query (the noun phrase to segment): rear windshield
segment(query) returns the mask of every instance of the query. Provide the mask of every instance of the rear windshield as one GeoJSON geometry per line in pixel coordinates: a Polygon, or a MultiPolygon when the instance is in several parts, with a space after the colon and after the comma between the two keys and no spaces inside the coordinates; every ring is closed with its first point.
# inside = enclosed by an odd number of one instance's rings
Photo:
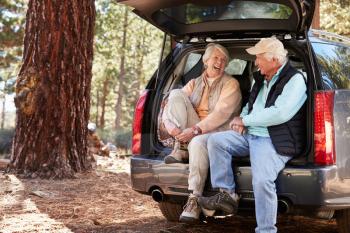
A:
{"type": "Polygon", "coordinates": [[[249,1],[232,1],[227,4],[221,5],[217,4],[214,6],[208,6],[193,4],[186,4],[175,7],[169,8],[161,9],[161,12],[172,18],[180,23],[187,24],[201,23],[203,22],[216,21],[238,19],[288,19],[292,13],[292,9],[288,6],[276,3],[265,2],[249,1]]]}

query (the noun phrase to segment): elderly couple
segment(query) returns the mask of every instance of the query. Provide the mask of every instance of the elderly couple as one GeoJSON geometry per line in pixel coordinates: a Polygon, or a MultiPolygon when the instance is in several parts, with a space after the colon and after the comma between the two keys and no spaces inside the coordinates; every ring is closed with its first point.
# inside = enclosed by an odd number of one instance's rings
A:
{"type": "Polygon", "coordinates": [[[191,81],[180,90],[174,90],[170,93],[168,102],[163,113],[163,121],[167,131],[177,140],[172,153],[165,158],[165,163],[180,163],[189,159],[189,189],[191,193],[180,217],[180,221],[191,222],[198,220],[202,210],[206,214],[219,210],[231,215],[237,211],[239,197],[236,193],[236,188],[232,166],[232,157],[250,156],[257,226],[256,233],[263,233],[277,232],[276,224],[277,212],[277,198],[275,182],[279,173],[290,159],[302,151],[304,147],[305,114],[306,84],[303,75],[290,65],[287,59],[287,53],[281,41],[274,37],[261,39],[255,46],[245,50],[250,54],[256,56],[255,64],[259,71],[253,74],[254,80],[248,102],[239,115],[241,107],[241,96],[239,84],[235,79],[228,75],[224,71],[229,59],[228,51],[222,46],[218,44],[209,44],[203,56],[205,69],[201,76],[191,81]],[[212,187],[221,190],[216,195],[208,197],[201,196],[203,191],[207,177],[209,168],[212,187]],[[183,144],[189,143],[187,150],[183,144]]]}

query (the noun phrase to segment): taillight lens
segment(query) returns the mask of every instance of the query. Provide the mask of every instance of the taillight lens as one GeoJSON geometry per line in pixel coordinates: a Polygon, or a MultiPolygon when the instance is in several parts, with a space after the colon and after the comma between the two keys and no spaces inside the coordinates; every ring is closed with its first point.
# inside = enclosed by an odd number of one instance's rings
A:
{"type": "Polygon", "coordinates": [[[314,160],[315,164],[322,165],[330,165],[335,164],[336,160],[334,137],[333,107],[334,105],[334,91],[321,91],[315,93],[314,112],[314,150],[315,154],[314,160]]]}
{"type": "Polygon", "coordinates": [[[137,103],[135,107],[133,125],[132,145],[132,154],[140,154],[141,152],[141,142],[142,128],[142,124],[144,112],[145,105],[149,91],[148,90],[144,90],[140,96],[137,103]]]}

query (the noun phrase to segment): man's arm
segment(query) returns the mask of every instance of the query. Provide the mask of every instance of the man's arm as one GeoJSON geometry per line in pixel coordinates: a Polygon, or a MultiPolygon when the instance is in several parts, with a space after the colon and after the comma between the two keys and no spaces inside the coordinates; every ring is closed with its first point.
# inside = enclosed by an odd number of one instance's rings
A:
{"type": "Polygon", "coordinates": [[[278,125],[288,121],[295,115],[302,106],[307,98],[306,91],[306,85],[304,79],[302,75],[298,73],[291,78],[285,86],[280,96],[276,100],[274,105],[270,107],[264,109],[260,111],[253,111],[249,114],[242,117],[243,122],[245,126],[262,126],[266,127],[274,125],[278,125]]]}

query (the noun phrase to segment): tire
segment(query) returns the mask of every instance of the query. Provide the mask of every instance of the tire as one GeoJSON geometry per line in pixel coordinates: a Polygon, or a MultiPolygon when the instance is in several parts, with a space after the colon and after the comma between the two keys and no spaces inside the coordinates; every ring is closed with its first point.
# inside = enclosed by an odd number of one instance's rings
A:
{"type": "Polygon", "coordinates": [[[337,226],[338,228],[339,233],[350,233],[350,209],[345,209],[341,210],[338,210],[336,213],[337,226]]]}
{"type": "Polygon", "coordinates": [[[167,201],[163,201],[163,202],[158,203],[160,209],[163,215],[168,221],[175,222],[179,222],[179,218],[183,210],[183,208],[181,204],[168,202],[167,201]]]}

